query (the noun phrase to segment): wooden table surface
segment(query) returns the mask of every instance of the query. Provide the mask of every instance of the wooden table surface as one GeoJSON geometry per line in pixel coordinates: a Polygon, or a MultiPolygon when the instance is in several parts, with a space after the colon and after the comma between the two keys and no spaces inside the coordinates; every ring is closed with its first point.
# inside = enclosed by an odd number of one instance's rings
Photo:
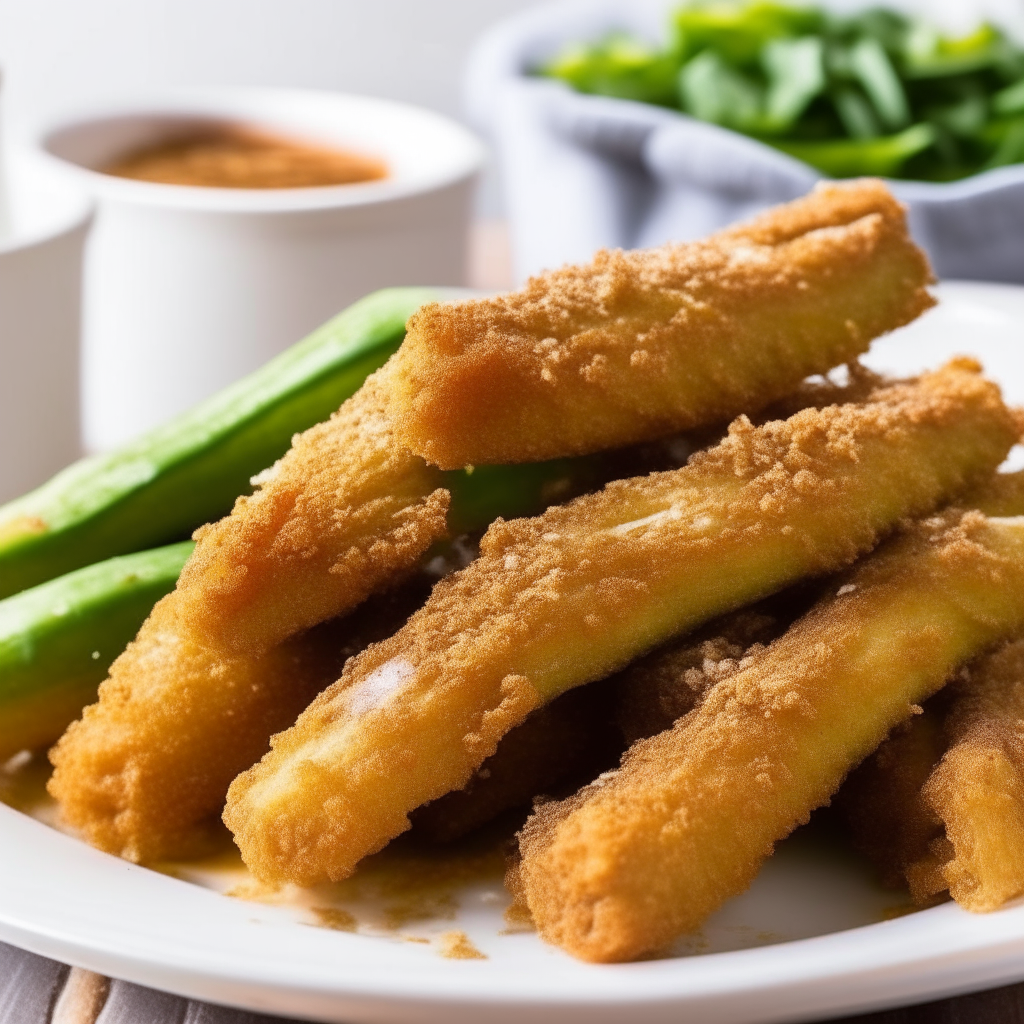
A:
{"type": "MultiPolygon", "coordinates": [[[[0,1024],[276,1024],[284,1019],[184,999],[121,981],[110,981],[97,975],[62,965],[0,942],[0,1024]]],[[[843,1024],[1024,1024],[1024,983],[981,993],[857,1017],[842,1018],[843,1024]]]]}

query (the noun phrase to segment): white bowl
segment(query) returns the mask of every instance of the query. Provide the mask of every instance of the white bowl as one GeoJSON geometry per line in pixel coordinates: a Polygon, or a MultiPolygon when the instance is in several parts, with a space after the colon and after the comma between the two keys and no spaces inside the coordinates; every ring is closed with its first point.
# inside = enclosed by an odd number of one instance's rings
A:
{"type": "MultiPolygon", "coordinates": [[[[563,83],[530,75],[531,70],[570,43],[599,39],[613,31],[625,31],[653,42],[662,36],[669,12],[680,0],[568,0],[525,12],[494,26],[475,46],[464,83],[469,118],[494,142],[506,194],[516,275],[520,279],[546,267],[586,260],[600,247],[641,247],[701,237],[772,204],[793,199],[807,191],[822,176],[813,168],[751,138],[665,108],[575,92],[563,83]]],[[[1024,279],[1024,164],[991,170],[951,184],[893,180],[889,186],[909,207],[912,233],[928,253],[939,277],[1023,283],[1024,279]]]]}
{"type": "Polygon", "coordinates": [[[464,283],[472,191],[483,157],[482,147],[467,130],[433,113],[382,100],[333,93],[293,90],[219,89],[112,107],[64,121],[41,134],[39,148],[98,199],[98,214],[87,257],[83,368],[84,436],[88,449],[110,449],[180,412],[262,364],[360,296],[387,285],[464,283]],[[334,146],[382,158],[390,170],[386,179],[348,185],[294,189],[228,189],[169,185],[124,179],[97,170],[135,147],[156,141],[186,124],[230,121],[296,139],[334,146]]]}
{"type": "Polygon", "coordinates": [[[7,170],[10,230],[0,241],[0,503],[38,485],[80,454],[79,417],[79,347],[83,250],[93,208],[84,194],[27,155],[13,153],[7,170]]]}

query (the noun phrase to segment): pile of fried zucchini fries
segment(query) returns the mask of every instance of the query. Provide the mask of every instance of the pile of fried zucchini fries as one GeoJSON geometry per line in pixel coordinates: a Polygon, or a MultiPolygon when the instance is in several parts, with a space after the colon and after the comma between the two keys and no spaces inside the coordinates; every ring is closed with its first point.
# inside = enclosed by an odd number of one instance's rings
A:
{"type": "Polygon", "coordinates": [[[909,238],[903,209],[878,181],[831,185],[706,240],[645,251],[599,253],[592,263],[545,273],[505,296],[454,301],[408,288],[370,296],[252,378],[125,452],[79,464],[0,512],[0,745],[1,756],[53,743],[51,791],[67,824],[99,848],[142,863],[189,854],[221,813],[254,876],[271,885],[341,879],[410,826],[446,841],[534,798],[507,881],[545,939],[588,961],[623,961],[663,950],[749,884],[774,845],[840,791],[858,845],[923,902],[947,891],[970,909],[991,909],[1024,889],[1024,480],[995,473],[1024,427],[969,355],[908,381],[880,380],[856,363],[875,337],[909,323],[932,305],[929,265],[909,238]],[[806,380],[846,365],[847,381],[806,380]]]}

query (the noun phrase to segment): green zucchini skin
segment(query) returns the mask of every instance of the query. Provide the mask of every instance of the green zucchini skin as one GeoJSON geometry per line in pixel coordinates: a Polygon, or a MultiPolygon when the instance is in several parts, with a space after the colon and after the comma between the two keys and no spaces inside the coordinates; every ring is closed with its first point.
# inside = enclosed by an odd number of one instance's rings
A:
{"type": "Polygon", "coordinates": [[[422,303],[444,297],[436,288],[393,288],[376,292],[358,302],[252,374],[120,451],[80,460],[36,490],[0,508],[0,599],[100,560],[187,537],[196,527],[227,514],[238,495],[250,492],[249,479],[285,453],[293,435],[325,419],[361,386],[364,379],[388,359],[404,338],[406,320],[422,303]]]}
{"type": "Polygon", "coordinates": [[[98,685],[106,677],[111,663],[134,637],[155,603],[172,589],[195,544],[190,541],[110,559],[70,573],[0,601],[0,762],[25,749],[37,749],[55,742],[69,723],[78,718],[84,706],[94,701],[98,685]]]}
{"type": "Polygon", "coordinates": [[[608,479],[603,455],[599,454],[531,463],[483,466],[470,469],[447,471],[442,474],[442,484],[452,494],[448,518],[449,533],[453,536],[484,529],[499,516],[505,519],[536,515],[542,512],[550,505],[562,502],[603,484],[608,479]]]}
{"type": "MultiPolygon", "coordinates": [[[[158,600],[174,589],[179,575],[196,544],[187,542],[114,557],[73,571],[0,600],[0,763],[24,749],[39,749],[53,743],[95,698],[98,686],[107,676],[109,667],[136,634],[158,600]]],[[[588,457],[533,465],[482,468],[474,472],[457,471],[443,475],[454,496],[450,518],[455,532],[481,529],[500,514],[509,518],[538,511],[567,488],[575,493],[593,481],[596,459],[588,457]]]]}
{"type": "MultiPolygon", "coordinates": [[[[68,724],[80,716],[83,707],[91,703],[112,662],[132,640],[157,601],[172,590],[195,544],[186,542],[115,557],[73,571],[0,600],[0,763],[21,750],[42,748],[56,741],[68,724]]],[[[537,513],[551,504],[601,484],[609,472],[602,455],[539,463],[455,471],[441,475],[453,497],[449,520],[452,535],[483,529],[498,516],[509,518],[537,513]]]]}

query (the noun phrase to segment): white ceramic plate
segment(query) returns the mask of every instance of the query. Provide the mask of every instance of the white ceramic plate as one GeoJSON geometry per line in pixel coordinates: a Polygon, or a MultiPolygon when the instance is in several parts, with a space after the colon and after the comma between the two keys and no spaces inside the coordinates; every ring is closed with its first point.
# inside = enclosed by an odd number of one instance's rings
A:
{"type": "MultiPolygon", "coordinates": [[[[221,895],[239,872],[198,866],[174,878],[106,856],[26,815],[0,805],[0,938],[27,949],[114,976],[196,998],[324,1021],[408,1024],[479,1022],[514,1024],[530,1021],[609,1022],[715,1021],[719,1024],[806,1020],[934,998],[1024,979],[1024,904],[983,916],[968,915],[952,903],[887,920],[901,896],[874,889],[867,869],[820,835],[804,830],[783,844],[748,893],[727,905],[699,935],[682,940],[674,957],[628,965],[596,966],[579,963],[527,933],[502,934],[505,897],[496,871],[478,873],[396,914],[386,928],[387,896],[306,892],[287,905],[249,902],[221,895]],[[309,926],[326,919],[311,907],[345,898],[361,923],[359,934],[309,926]],[[439,955],[444,931],[462,930],[486,959],[447,959],[439,955]]],[[[869,361],[874,367],[904,373],[939,364],[954,353],[975,353],[1013,401],[1024,402],[1024,288],[948,283],[940,288],[941,306],[907,329],[876,344],[869,361]]]]}

